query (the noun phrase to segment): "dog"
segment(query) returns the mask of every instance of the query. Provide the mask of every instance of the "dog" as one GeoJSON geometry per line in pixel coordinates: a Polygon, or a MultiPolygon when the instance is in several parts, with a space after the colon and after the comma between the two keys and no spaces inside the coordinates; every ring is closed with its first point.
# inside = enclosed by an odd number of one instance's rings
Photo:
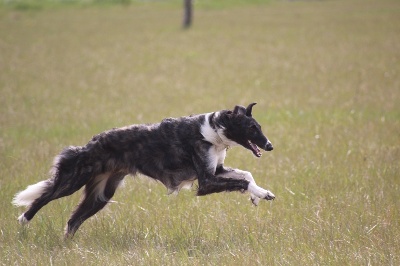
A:
{"type": "Polygon", "coordinates": [[[142,174],[159,181],[167,187],[169,193],[176,192],[183,188],[190,188],[195,180],[198,180],[197,196],[226,191],[249,191],[252,203],[257,206],[260,199],[273,200],[276,196],[271,192],[258,186],[250,172],[223,166],[228,147],[240,145],[249,150],[257,157],[261,156],[261,149],[268,151],[273,150],[273,146],[263,133],[259,124],[252,116],[252,108],[257,103],[252,103],[246,108],[238,105],[232,110],[225,110],[209,113],[176,118],[165,118],[161,123],[134,125],[110,130],[96,135],[84,146],[71,146],[64,149],[54,160],[49,179],[30,186],[15,195],[12,202],[17,206],[30,206],[17,220],[22,224],[28,223],[41,208],[53,200],[70,195],[85,186],[82,199],[72,214],[66,226],[65,233],[66,238],[72,237],[85,220],[94,215],[109,203],[119,185],[126,175],[142,174]]]}

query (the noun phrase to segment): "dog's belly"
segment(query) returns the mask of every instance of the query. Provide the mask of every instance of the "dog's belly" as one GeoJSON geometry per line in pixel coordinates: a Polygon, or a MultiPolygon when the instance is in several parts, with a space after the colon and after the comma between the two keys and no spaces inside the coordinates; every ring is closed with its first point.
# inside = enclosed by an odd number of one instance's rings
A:
{"type": "Polygon", "coordinates": [[[198,178],[196,177],[192,177],[192,178],[184,180],[176,187],[174,188],[168,188],[168,194],[173,194],[171,193],[178,194],[181,189],[191,189],[191,186],[192,188],[194,181],[198,178]]]}

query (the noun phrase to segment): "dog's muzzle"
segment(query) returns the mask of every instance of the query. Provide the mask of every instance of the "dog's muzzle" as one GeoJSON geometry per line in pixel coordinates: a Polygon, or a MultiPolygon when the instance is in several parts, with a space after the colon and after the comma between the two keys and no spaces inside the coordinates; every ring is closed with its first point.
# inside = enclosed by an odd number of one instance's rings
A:
{"type": "Polygon", "coordinates": [[[272,151],[273,150],[273,146],[271,142],[268,141],[266,145],[264,150],[268,151],[272,151]]]}

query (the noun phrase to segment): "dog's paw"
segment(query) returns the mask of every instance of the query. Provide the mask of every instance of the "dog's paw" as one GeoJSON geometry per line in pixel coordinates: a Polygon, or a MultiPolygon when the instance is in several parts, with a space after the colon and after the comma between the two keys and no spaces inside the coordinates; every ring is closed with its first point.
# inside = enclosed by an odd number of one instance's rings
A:
{"type": "Polygon", "coordinates": [[[251,194],[250,197],[250,199],[252,203],[254,206],[258,206],[260,200],[261,199],[255,196],[256,195],[251,194]]]}
{"type": "MultiPolygon", "coordinates": [[[[275,199],[275,195],[271,192],[258,186],[253,182],[251,182],[248,187],[248,190],[251,194],[251,198],[253,202],[253,198],[257,197],[258,198],[262,199],[271,200],[275,199]]],[[[256,203],[258,204],[257,200],[256,203]]]]}
{"type": "Polygon", "coordinates": [[[267,190],[266,197],[265,195],[264,199],[269,200],[274,200],[275,198],[275,196],[272,192],[268,191],[267,190]]]}
{"type": "Polygon", "coordinates": [[[21,225],[25,225],[29,222],[26,218],[24,214],[24,212],[22,215],[18,217],[18,221],[21,225]]]}

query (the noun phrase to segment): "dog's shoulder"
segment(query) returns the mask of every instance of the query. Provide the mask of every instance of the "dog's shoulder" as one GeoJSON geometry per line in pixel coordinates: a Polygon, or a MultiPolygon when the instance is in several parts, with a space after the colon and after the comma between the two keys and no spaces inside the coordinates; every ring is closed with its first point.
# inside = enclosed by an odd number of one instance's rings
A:
{"type": "Polygon", "coordinates": [[[164,118],[159,124],[159,128],[166,128],[187,129],[185,130],[190,129],[199,131],[200,130],[200,126],[204,123],[205,118],[205,114],[200,114],[196,115],[185,116],[174,118],[170,117],[168,118],[164,118]]]}

